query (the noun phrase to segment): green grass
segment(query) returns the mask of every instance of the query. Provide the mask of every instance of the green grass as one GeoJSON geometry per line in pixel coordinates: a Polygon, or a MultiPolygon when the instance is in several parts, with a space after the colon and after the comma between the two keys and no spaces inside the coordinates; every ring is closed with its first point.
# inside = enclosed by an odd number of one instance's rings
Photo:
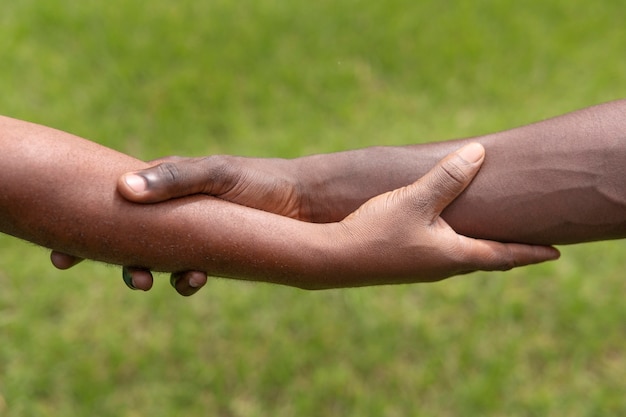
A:
{"type": "MultiPolygon", "coordinates": [[[[67,272],[53,270],[43,249],[0,235],[0,416],[170,416],[174,415],[277,416],[599,416],[626,414],[623,377],[626,373],[624,280],[626,241],[564,247],[561,261],[499,274],[476,274],[431,285],[309,292],[267,285],[217,280],[190,300],[175,296],[163,275],[149,294],[129,292],[123,285],[118,269],[86,262],[67,272]]],[[[341,1],[293,2],[265,0],[239,2],[186,0],[176,2],[24,0],[4,3],[0,19],[1,82],[0,113],[66,130],[145,159],[171,154],[198,155],[217,153],[288,157],[379,144],[403,144],[480,134],[516,126],[626,95],[623,18],[626,9],[621,1],[539,0],[518,3],[490,1],[341,1]]]]}

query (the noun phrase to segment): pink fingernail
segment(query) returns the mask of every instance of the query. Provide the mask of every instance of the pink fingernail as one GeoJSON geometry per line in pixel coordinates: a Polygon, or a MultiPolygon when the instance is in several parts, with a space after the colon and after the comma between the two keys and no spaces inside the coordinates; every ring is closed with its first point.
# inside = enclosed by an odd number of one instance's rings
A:
{"type": "Polygon", "coordinates": [[[482,158],[484,154],[484,150],[483,146],[477,143],[472,143],[465,146],[459,151],[458,155],[469,163],[473,163],[477,162],[482,158]]]}
{"type": "Polygon", "coordinates": [[[144,178],[138,175],[131,174],[124,177],[124,181],[130,189],[136,193],[143,193],[146,189],[147,184],[144,178]]]}

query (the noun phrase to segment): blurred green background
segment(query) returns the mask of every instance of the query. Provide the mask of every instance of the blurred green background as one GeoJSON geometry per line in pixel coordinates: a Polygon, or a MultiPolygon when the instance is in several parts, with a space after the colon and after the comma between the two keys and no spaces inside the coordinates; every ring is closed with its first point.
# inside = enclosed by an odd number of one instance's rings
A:
{"type": "MultiPolygon", "coordinates": [[[[503,273],[480,273],[435,284],[314,292],[216,279],[190,300],[175,295],[162,274],[150,294],[127,291],[117,268],[86,262],[64,273],[50,267],[46,250],[0,235],[0,416],[176,416],[626,416],[626,302],[626,241],[564,247],[561,261],[503,273]]],[[[623,1],[537,0],[522,2],[385,0],[251,1],[25,0],[4,2],[0,16],[0,113],[62,129],[147,160],[167,154],[200,155],[215,153],[287,157],[382,144],[404,144],[489,133],[626,96],[625,7],[623,1]]]]}

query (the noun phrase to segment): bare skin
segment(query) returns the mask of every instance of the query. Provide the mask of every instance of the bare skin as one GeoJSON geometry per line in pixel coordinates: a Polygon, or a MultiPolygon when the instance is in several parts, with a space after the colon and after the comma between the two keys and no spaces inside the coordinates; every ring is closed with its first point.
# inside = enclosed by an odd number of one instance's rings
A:
{"type": "MultiPolygon", "coordinates": [[[[478,177],[465,192],[444,210],[441,217],[457,232],[467,236],[500,241],[539,244],[567,244],[626,237],[626,106],[626,99],[588,108],[519,128],[474,138],[404,147],[377,147],[323,155],[314,155],[291,160],[245,158],[221,155],[202,158],[173,158],[151,168],[126,174],[119,180],[118,189],[127,200],[142,203],[162,202],[176,197],[198,193],[216,196],[221,199],[310,222],[333,222],[341,220],[371,197],[409,184],[426,173],[438,160],[464,144],[477,141],[487,149],[489,156],[478,177]]],[[[175,287],[182,295],[192,294],[206,282],[206,275],[200,272],[176,275],[175,287]]],[[[152,285],[152,277],[147,269],[135,269],[131,279],[136,287],[145,289],[152,285]]],[[[77,259],[57,254],[56,265],[72,264],[77,259]]]]}
{"type": "Polygon", "coordinates": [[[462,192],[479,170],[484,160],[484,148],[477,144],[467,146],[443,160],[421,179],[412,184],[377,197],[367,202],[342,221],[324,224],[309,223],[228,202],[214,197],[199,195],[176,199],[155,205],[140,205],[127,202],[116,190],[118,179],[123,173],[148,168],[147,164],[120,153],[64,132],[2,116],[0,120],[0,179],[0,231],[70,255],[120,265],[136,265],[156,271],[173,272],[188,270],[204,271],[213,276],[268,282],[310,289],[435,281],[476,270],[501,270],[557,258],[559,252],[547,246],[501,243],[464,237],[455,233],[438,214],[462,192]]]}

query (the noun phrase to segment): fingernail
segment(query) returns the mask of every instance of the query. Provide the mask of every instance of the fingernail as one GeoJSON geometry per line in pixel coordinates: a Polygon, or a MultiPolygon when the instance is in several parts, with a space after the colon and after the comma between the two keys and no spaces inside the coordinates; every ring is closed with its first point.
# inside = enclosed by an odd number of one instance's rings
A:
{"type": "Polygon", "coordinates": [[[551,248],[553,249],[553,251],[551,260],[558,260],[560,258],[561,254],[559,250],[555,248],[551,248]]]}
{"type": "Polygon", "coordinates": [[[176,288],[176,284],[178,280],[179,276],[176,274],[171,274],[170,277],[170,284],[175,290],[176,288]]]}
{"type": "Polygon", "coordinates": [[[136,193],[143,193],[146,189],[147,184],[145,179],[141,176],[133,174],[129,174],[124,177],[124,180],[128,187],[136,193]]]}
{"type": "Polygon", "coordinates": [[[484,153],[484,149],[482,145],[477,143],[472,143],[467,145],[459,150],[458,154],[461,158],[470,163],[474,163],[479,161],[483,157],[484,153]]]}
{"type": "Polygon", "coordinates": [[[132,278],[132,274],[129,272],[127,268],[123,267],[122,270],[122,274],[124,283],[132,290],[137,290],[137,288],[133,285],[132,278]]]}

